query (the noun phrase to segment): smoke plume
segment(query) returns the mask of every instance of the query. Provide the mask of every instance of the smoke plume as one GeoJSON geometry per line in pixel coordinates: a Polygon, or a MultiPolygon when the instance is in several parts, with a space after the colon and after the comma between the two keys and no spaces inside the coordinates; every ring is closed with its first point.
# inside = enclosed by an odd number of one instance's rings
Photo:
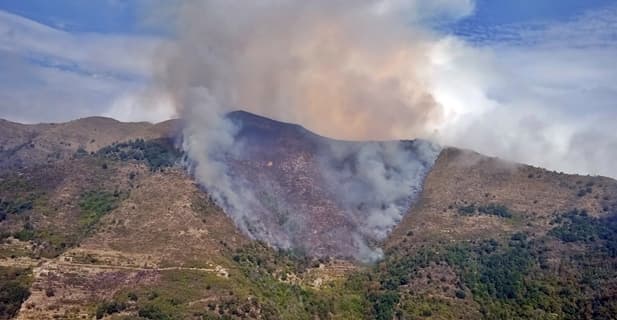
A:
{"type": "MultiPolygon", "coordinates": [[[[407,145],[399,142],[358,144],[322,140],[315,159],[289,159],[288,163],[300,163],[313,172],[314,179],[325,182],[324,192],[318,183],[309,192],[319,193],[336,204],[326,203],[323,207],[340,209],[350,222],[323,234],[311,233],[307,216],[319,216],[324,209],[311,203],[291,203],[290,196],[277,197],[287,185],[277,176],[244,174],[240,165],[231,165],[249,157],[257,163],[258,153],[250,154],[238,134],[242,127],[225,117],[230,111],[240,109],[277,119],[301,124],[320,134],[338,139],[371,140],[426,136],[428,124],[439,121],[442,111],[427,87],[430,43],[427,32],[412,26],[421,6],[438,12],[441,5],[420,1],[364,0],[306,1],[270,0],[250,1],[183,1],[174,11],[176,41],[160,54],[159,84],[168,93],[178,112],[185,121],[184,146],[194,174],[225,210],[246,233],[280,248],[290,249],[300,245],[310,253],[351,255],[366,262],[380,257],[380,250],[371,244],[384,238],[409,208],[438,153],[439,148],[425,142],[407,145]],[[347,230],[353,249],[340,245],[340,230],[347,230]]],[[[445,9],[441,14],[453,14],[445,9]]]]}
{"type": "Polygon", "coordinates": [[[299,250],[313,256],[331,256],[352,257],[362,261],[371,262],[381,257],[381,250],[375,245],[385,239],[389,233],[400,221],[420,194],[423,182],[440,151],[438,146],[423,140],[375,142],[355,142],[335,140],[316,135],[299,126],[275,121],[245,112],[232,112],[225,117],[237,128],[233,136],[233,144],[220,154],[209,156],[207,165],[225,168],[227,181],[231,181],[231,188],[222,190],[219,185],[210,186],[209,190],[224,196],[219,201],[242,229],[249,235],[265,241],[278,248],[299,250]],[[224,194],[231,192],[240,196],[241,203],[225,202],[224,194]]]}
{"type": "MultiPolygon", "coordinates": [[[[253,204],[263,202],[263,198],[284,188],[272,183],[270,190],[257,190],[233,172],[227,161],[242,155],[242,146],[237,140],[238,126],[222,119],[229,111],[242,109],[280,120],[301,124],[318,133],[333,138],[359,140],[403,139],[427,136],[442,144],[468,148],[493,156],[563,171],[617,176],[613,163],[617,138],[610,122],[615,118],[614,97],[616,90],[614,55],[617,50],[613,29],[617,10],[614,6],[600,16],[583,16],[569,24],[537,29],[533,32],[515,27],[506,34],[518,34],[523,43],[503,41],[481,45],[453,35],[437,35],[426,29],[426,19],[447,17],[458,18],[469,14],[474,9],[472,0],[324,0],[306,1],[278,0],[246,1],[198,0],[178,2],[164,17],[174,22],[175,40],[159,54],[157,82],[170,97],[178,113],[187,123],[184,137],[185,149],[193,164],[195,175],[246,232],[281,247],[294,247],[300,240],[288,237],[302,221],[293,219],[276,235],[254,215],[253,204]]],[[[399,192],[413,196],[414,184],[421,188],[422,175],[431,165],[417,167],[414,161],[392,174],[388,160],[407,157],[396,147],[392,157],[384,144],[350,147],[333,144],[320,163],[319,172],[343,208],[356,220],[354,238],[358,239],[357,250],[371,256],[378,252],[369,244],[388,232],[410,203],[399,192]],[[410,180],[408,171],[421,173],[410,180]],[[345,161],[351,154],[353,167],[345,161]],[[371,198],[371,205],[360,201],[371,198]]],[[[285,202],[269,209],[291,210],[285,202]]],[[[411,159],[423,158],[423,154],[416,153],[411,159]]],[[[478,41],[485,38],[480,30],[478,41]]]]}
{"type": "Polygon", "coordinates": [[[411,2],[365,0],[309,1],[270,0],[264,1],[213,1],[188,1],[177,7],[177,41],[165,55],[164,69],[161,75],[164,84],[177,101],[178,108],[203,108],[188,104],[186,100],[193,90],[208,91],[220,112],[242,109],[288,122],[299,123],[322,135],[344,139],[386,139],[425,136],[427,124],[439,121],[442,111],[426,86],[431,42],[424,30],[410,26],[410,21],[402,16],[416,11],[411,2]]]}

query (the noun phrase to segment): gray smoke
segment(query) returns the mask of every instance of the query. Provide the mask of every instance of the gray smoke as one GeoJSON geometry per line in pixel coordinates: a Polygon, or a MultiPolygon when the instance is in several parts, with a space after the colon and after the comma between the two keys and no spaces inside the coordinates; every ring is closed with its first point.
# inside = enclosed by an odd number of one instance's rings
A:
{"type": "MultiPolygon", "coordinates": [[[[383,255],[378,245],[403,218],[421,192],[423,182],[440,151],[439,147],[427,141],[354,142],[334,140],[315,135],[300,127],[263,118],[245,112],[234,112],[227,115],[224,122],[234,128],[231,143],[209,155],[206,165],[226,174],[222,177],[211,176],[200,179],[216,197],[219,202],[245,232],[278,248],[299,250],[314,256],[336,256],[351,257],[370,263],[383,255]],[[222,183],[208,184],[211,178],[219,179],[222,183]]],[[[206,150],[197,149],[200,156],[206,150]]],[[[197,163],[196,170],[205,164],[197,163]]]]}
{"type": "Polygon", "coordinates": [[[331,190],[357,227],[354,239],[358,249],[354,256],[359,260],[370,262],[381,258],[383,252],[378,248],[371,248],[367,243],[375,243],[385,239],[392,230],[409,210],[420,194],[424,180],[440,152],[439,146],[423,141],[391,141],[386,142],[351,143],[337,142],[330,143],[327,156],[322,155],[320,168],[331,190]]]}
{"type": "MultiPolygon", "coordinates": [[[[183,145],[196,178],[246,233],[279,248],[290,249],[306,241],[300,237],[309,231],[301,213],[312,205],[301,207],[271,195],[283,193],[284,186],[271,178],[252,177],[229,165],[245,159],[246,146],[236,138],[240,127],[224,118],[229,111],[242,109],[280,120],[300,123],[321,134],[335,138],[376,140],[427,135],[427,124],[440,119],[441,108],[432,97],[424,79],[428,62],[429,38],[423,30],[413,27],[413,15],[424,1],[361,0],[311,1],[268,0],[254,2],[205,0],[181,2],[173,9],[177,41],[160,51],[157,83],[171,98],[178,113],[186,122],[183,145]],[[276,212],[297,212],[274,229],[272,219],[276,212]]],[[[351,221],[354,252],[340,252],[365,261],[372,261],[380,256],[380,250],[373,245],[385,237],[406,212],[421,189],[422,182],[438,153],[439,148],[426,143],[333,143],[319,155],[318,172],[314,174],[325,181],[326,188],[351,221]]],[[[318,245],[303,245],[308,251],[321,252],[318,245]]],[[[438,11],[439,5],[429,7],[438,11]]]]}
{"type": "Polygon", "coordinates": [[[173,98],[180,115],[185,108],[203,108],[187,103],[186,98],[195,89],[204,88],[217,104],[208,106],[227,111],[241,109],[284,121],[302,124],[311,130],[329,137],[347,139],[385,139],[426,136],[426,124],[439,121],[442,109],[435,101],[426,83],[432,42],[427,32],[413,26],[409,20],[421,1],[366,0],[306,1],[279,0],[243,1],[204,0],[180,2],[176,9],[177,41],[161,53],[159,81],[173,98]]]}
{"type": "Polygon", "coordinates": [[[421,141],[393,141],[389,142],[347,143],[329,143],[330,151],[326,160],[322,159],[321,169],[331,189],[337,196],[343,207],[353,214],[353,218],[357,223],[363,236],[376,240],[383,240],[409,209],[412,203],[421,191],[424,179],[439,154],[440,148],[433,144],[421,141]]]}

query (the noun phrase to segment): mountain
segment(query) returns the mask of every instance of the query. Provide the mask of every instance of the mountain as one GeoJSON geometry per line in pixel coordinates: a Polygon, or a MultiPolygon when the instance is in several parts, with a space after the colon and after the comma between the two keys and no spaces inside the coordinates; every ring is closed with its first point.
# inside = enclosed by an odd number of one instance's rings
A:
{"type": "Polygon", "coordinates": [[[88,152],[93,152],[114,142],[140,138],[149,139],[156,138],[169,134],[176,135],[172,128],[178,128],[175,120],[168,121],[154,125],[145,122],[139,123],[123,123],[113,119],[100,117],[92,117],[59,124],[46,124],[26,125],[0,120],[0,168],[17,168],[29,165],[64,159],[71,156],[79,149],[88,152]]]}
{"type": "Polygon", "coordinates": [[[103,318],[108,319],[394,319],[611,319],[617,315],[617,182],[609,178],[568,175],[488,157],[470,151],[447,147],[440,149],[425,141],[359,142],[336,141],[315,135],[303,128],[238,111],[227,116],[238,127],[233,138],[237,148],[216,160],[225,162],[237,192],[249,192],[256,197],[247,199],[254,220],[244,219],[248,212],[229,210],[186,172],[183,154],[177,149],[183,124],[177,120],[159,124],[119,122],[103,118],[86,118],[62,124],[24,125],[0,121],[0,318],[37,319],[103,318]],[[363,262],[359,243],[366,245],[370,254],[379,251],[378,261],[363,262]]]}
{"type": "Polygon", "coordinates": [[[384,239],[417,198],[423,181],[440,151],[438,147],[426,141],[398,141],[364,142],[338,141],[316,135],[299,126],[275,121],[244,112],[234,112],[226,116],[238,129],[234,136],[234,141],[219,167],[226,167],[234,186],[232,192],[243,195],[242,205],[251,209],[228,208],[238,224],[254,237],[279,248],[300,250],[311,256],[337,256],[343,258],[352,257],[369,262],[380,254],[370,244],[384,239]]]}

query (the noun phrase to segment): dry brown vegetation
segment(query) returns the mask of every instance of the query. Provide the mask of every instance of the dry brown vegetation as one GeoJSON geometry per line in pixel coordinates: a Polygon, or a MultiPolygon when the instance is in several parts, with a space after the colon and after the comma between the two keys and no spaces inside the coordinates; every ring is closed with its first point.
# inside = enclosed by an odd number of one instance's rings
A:
{"type": "Polygon", "coordinates": [[[450,148],[443,151],[425,182],[423,194],[419,201],[393,232],[387,243],[387,247],[417,247],[428,242],[470,240],[508,237],[512,233],[522,231],[537,235],[544,234],[552,227],[550,223],[557,215],[574,208],[585,209],[591,214],[601,216],[617,208],[617,183],[609,178],[573,175],[568,175],[529,166],[511,163],[495,158],[489,158],[470,151],[450,148]],[[505,206],[514,215],[509,219],[492,215],[465,215],[460,213],[460,209],[472,205],[478,207],[496,203],[505,206]],[[591,190],[592,191],[581,196],[581,190],[591,190]]]}
{"type": "Polygon", "coordinates": [[[88,153],[96,151],[115,142],[121,142],[140,138],[147,139],[152,139],[174,134],[179,127],[179,123],[176,119],[154,125],[146,122],[134,123],[123,123],[109,118],[97,117],[91,117],[58,124],[47,124],[25,125],[15,123],[0,119],[0,168],[24,168],[34,164],[51,163],[61,160],[65,160],[74,157],[77,151],[88,153]]]}
{"type": "MultiPolygon", "coordinates": [[[[30,294],[20,308],[18,319],[91,319],[95,317],[156,319],[226,317],[234,319],[306,319],[407,318],[464,319],[491,318],[490,314],[461,269],[460,257],[473,257],[492,264],[494,255],[519,258],[519,249],[541,256],[543,272],[560,276],[541,288],[556,297],[566,285],[583,287],[576,257],[585,257],[585,263],[609,275],[615,271],[615,261],[594,253],[590,248],[595,242],[564,242],[551,234],[564,212],[584,208],[591,218],[605,218],[617,212],[617,183],[609,178],[567,175],[482,156],[472,152],[450,148],[443,151],[427,179],[421,197],[384,244],[386,257],[383,263],[372,266],[360,265],[352,261],[308,258],[289,252],[278,252],[241,234],[227,215],[218,208],[182,168],[175,166],[154,170],[143,161],[110,159],[90,152],[117,141],[165,136],[177,126],[174,122],[159,124],[122,124],[109,119],[91,118],[65,124],[26,126],[5,122],[0,123],[0,196],[12,210],[0,224],[0,267],[19,271],[20,277],[8,279],[29,290],[30,294]],[[487,244],[498,249],[480,258],[458,250],[463,247],[471,252],[487,244]],[[59,150],[62,155],[49,161],[49,155],[59,150]],[[83,147],[88,154],[76,155],[78,147],[83,147]]],[[[610,299],[617,291],[615,279],[603,279],[596,284],[597,299],[610,299]]],[[[538,314],[563,316],[565,312],[557,307],[548,314],[536,306],[538,314]]],[[[539,274],[525,277],[525,282],[539,281],[539,274]]],[[[609,305],[603,314],[613,314],[609,305]]]]}

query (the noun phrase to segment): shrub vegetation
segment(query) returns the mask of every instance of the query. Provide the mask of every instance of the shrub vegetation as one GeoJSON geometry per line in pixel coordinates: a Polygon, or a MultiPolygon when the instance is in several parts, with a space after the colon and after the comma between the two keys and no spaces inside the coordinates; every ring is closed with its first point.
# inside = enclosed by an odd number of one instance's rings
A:
{"type": "Polygon", "coordinates": [[[126,142],[113,144],[98,151],[98,154],[106,158],[123,161],[133,160],[146,162],[152,171],[160,170],[164,168],[173,166],[181,157],[181,153],[176,149],[171,141],[167,139],[160,139],[150,140],[139,139],[126,142]]]}

